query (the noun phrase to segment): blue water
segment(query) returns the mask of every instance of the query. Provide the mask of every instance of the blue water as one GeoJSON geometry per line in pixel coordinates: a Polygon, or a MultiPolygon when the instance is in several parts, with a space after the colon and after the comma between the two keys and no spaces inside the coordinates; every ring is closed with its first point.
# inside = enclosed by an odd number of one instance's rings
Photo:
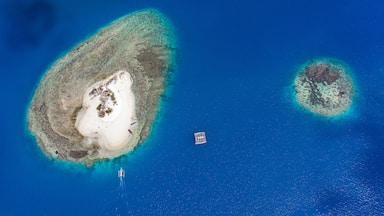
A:
{"type": "Polygon", "coordinates": [[[380,1],[332,0],[312,1],[299,0],[221,1],[197,0],[188,2],[143,0],[139,1],[116,0],[112,1],[4,0],[0,2],[0,54],[2,89],[0,169],[0,215],[379,215],[384,213],[384,30],[384,4],[380,1]],[[172,88],[164,103],[159,123],[150,140],[132,153],[111,162],[99,164],[90,169],[56,162],[46,159],[26,130],[25,114],[30,98],[36,85],[47,67],[64,52],[101,27],[124,14],[148,7],[157,8],[168,16],[177,30],[179,49],[177,74],[172,82],[172,88]],[[336,121],[320,118],[297,108],[293,102],[289,92],[296,70],[308,60],[317,57],[331,57],[344,61],[352,68],[359,92],[352,115],[336,121]],[[193,144],[193,131],[206,130],[208,144],[199,147],[193,144]],[[124,185],[120,185],[116,170],[121,166],[126,170],[124,185]]]}

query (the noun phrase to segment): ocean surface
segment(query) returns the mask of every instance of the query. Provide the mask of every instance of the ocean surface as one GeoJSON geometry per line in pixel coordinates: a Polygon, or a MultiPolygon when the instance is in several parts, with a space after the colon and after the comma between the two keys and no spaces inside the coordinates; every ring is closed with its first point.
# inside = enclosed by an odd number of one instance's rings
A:
{"type": "Polygon", "coordinates": [[[383,1],[333,0],[312,1],[304,0],[197,0],[185,2],[173,0],[82,0],[1,0],[0,7],[1,114],[0,187],[0,215],[384,215],[384,5],[383,1]],[[156,8],[165,14],[174,24],[178,42],[177,70],[168,94],[164,99],[159,120],[150,140],[131,153],[112,161],[97,164],[90,168],[52,161],[44,156],[27,130],[26,111],[34,90],[47,67],[64,53],[103,26],[124,15],[143,8],[156,8]],[[358,91],[351,114],[336,120],[319,117],[297,107],[291,95],[293,80],[298,68],[307,61],[319,57],[329,57],[341,60],[350,65],[358,91]],[[208,144],[199,146],[194,145],[193,134],[197,131],[206,131],[208,144]],[[127,171],[122,183],[117,176],[117,171],[121,166],[127,171]]]}

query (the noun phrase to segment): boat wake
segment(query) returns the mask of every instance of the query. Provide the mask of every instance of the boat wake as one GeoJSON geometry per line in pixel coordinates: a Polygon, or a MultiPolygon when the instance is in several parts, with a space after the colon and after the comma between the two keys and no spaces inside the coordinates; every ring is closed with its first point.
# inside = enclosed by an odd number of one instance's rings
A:
{"type": "Polygon", "coordinates": [[[118,189],[119,197],[123,198],[124,197],[125,181],[124,182],[125,175],[125,171],[121,166],[120,169],[119,168],[117,175],[118,173],[119,183],[119,187],[118,189]]]}
{"type": "MultiPolygon", "coordinates": [[[[128,204],[124,202],[126,202],[125,199],[127,195],[125,189],[125,170],[122,168],[121,167],[118,171],[119,187],[118,185],[117,192],[117,202],[115,203],[125,203],[126,205],[128,204]]],[[[121,209],[120,209],[122,206],[124,210],[124,204],[123,206],[119,205],[121,206],[115,208],[115,215],[119,216],[120,214],[121,209]]]]}

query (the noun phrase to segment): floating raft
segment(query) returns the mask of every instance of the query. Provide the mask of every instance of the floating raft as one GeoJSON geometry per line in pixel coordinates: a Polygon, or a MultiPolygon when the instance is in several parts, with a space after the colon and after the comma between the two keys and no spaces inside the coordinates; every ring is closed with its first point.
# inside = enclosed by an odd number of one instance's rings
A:
{"type": "Polygon", "coordinates": [[[195,140],[195,144],[197,145],[204,144],[207,142],[205,132],[198,132],[194,133],[195,140]]]}

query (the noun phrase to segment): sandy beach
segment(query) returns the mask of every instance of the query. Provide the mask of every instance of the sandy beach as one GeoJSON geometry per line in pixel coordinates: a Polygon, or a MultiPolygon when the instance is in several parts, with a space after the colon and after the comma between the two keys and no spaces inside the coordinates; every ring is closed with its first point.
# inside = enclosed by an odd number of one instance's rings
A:
{"type": "Polygon", "coordinates": [[[131,89],[132,83],[131,75],[125,71],[118,71],[111,76],[101,81],[94,84],[88,88],[86,90],[83,97],[83,107],[78,114],[76,124],[75,124],[80,133],[84,136],[92,139],[96,139],[102,149],[103,148],[110,150],[117,150],[123,148],[130,140],[137,124],[137,119],[135,109],[135,97],[131,89]]]}

